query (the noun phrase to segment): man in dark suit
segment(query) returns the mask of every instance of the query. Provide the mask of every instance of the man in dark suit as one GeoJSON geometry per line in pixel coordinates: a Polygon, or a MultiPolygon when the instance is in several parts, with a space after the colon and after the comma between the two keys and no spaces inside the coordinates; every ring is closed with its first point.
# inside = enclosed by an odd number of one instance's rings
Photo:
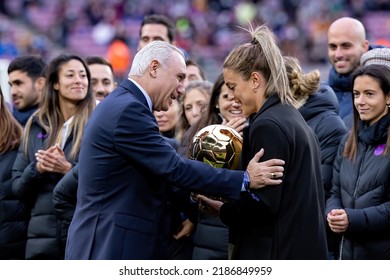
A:
{"type": "Polygon", "coordinates": [[[223,169],[217,169],[203,163],[181,158],[160,134],[153,110],[168,110],[170,103],[184,93],[184,80],[186,76],[186,67],[183,53],[176,47],[160,40],[150,43],[139,51],[135,57],[128,79],[124,80],[116,89],[97,106],[86,127],[79,158],[79,183],[76,209],[69,231],[66,249],[66,259],[165,259],[170,224],[166,204],[169,200],[169,184],[188,188],[197,192],[238,199],[242,190],[280,184],[282,180],[270,177],[272,173],[282,174],[284,161],[275,159],[260,163],[258,161],[263,154],[258,153],[249,164],[247,171],[234,171],[223,169]]]}

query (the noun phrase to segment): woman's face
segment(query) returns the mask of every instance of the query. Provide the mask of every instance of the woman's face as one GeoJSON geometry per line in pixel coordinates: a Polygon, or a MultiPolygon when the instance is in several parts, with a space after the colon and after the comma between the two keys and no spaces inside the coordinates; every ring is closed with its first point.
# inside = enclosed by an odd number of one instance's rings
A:
{"type": "Polygon", "coordinates": [[[190,126],[196,123],[200,118],[207,107],[209,103],[209,96],[208,96],[200,90],[196,88],[186,91],[185,96],[183,102],[183,107],[185,115],[185,116],[190,126]]]}
{"type": "Polygon", "coordinates": [[[253,88],[253,84],[251,80],[245,81],[240,74],[236,72],[229,69],[224,68],[223,73],[226,86],[228,88],[228,92],[234,96],[234,101],[239,104],[241,104],[242,113],[244,117],[248,117],[252,114],[258,112],[257,103],[257,95],[253,88]]]}
{"type": "Polygon", "coordinates": [[[84,66],[79,60],[73,59],[63,64],[60,67],[58,75],[58,82],[54,84],[54,89],[58,90],[60,100],[67,101],[73,103],[77,103],[85,98],[87,94],[89,81],[88,82],[87,74],[86,70],[84,66]]]}
{"type": "Polygon", "coordinates": [[[366,75],[362,75],[357,77],[354,82],[353,89],[354,105],[358,113],[361,120],[367,122],[369,126],[377,122],[381,118],[388,113],[388,106],[385,104],[390,104],[390,93],[384,93],[380,86],[379,81],[370,76],[366,75]]]}
{"type": "Polygon", "coordinates": [[[175,128],[179,118],[179,105],[177,100],[175,98],[167,111],[154,111],[154,114],[158,123],[159,128],[160,132],[167,132],[172,130],[175,128]]]}
{"type": "Polygon", "coordinates": [[[221,91],[216,104],[223,118],[229,121],[233,118],[238,117],[243,117],[243,113],[241,107],[241,103],[235,102],[233,93],[229,91],[226,85],[225,84],[221,87],[221,91]]]}

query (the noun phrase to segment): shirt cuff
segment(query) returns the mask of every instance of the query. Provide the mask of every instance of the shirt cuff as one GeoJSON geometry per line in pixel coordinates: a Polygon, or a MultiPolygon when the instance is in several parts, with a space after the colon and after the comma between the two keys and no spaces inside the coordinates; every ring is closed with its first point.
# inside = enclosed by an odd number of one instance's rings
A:
{"type": "Polygon", "coordinates": [[[244,174],[243,182],[242,183],[241,190],[242,192],[246,192],[256,201],[260,201],[260,200],[259,196],[254,193],[250,190],[250,180],[249,175],[247,171],[245,171],[244,174]]]}

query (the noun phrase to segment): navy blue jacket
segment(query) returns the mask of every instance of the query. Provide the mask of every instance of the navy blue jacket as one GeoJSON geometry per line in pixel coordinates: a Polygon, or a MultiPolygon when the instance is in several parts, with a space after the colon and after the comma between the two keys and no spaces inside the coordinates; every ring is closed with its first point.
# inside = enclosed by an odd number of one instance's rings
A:
{"type": "Polygon", "coordinates": [[[65,259],[161,259],[165,257],[170,232],[169,213],[166,209],[169,198],[171,184],[199,192],[239,199],[243,177],[243,171],[233,171],[215,168],[203,163],[182,158],[161,135],[155,118],[147,104],[146,98],[135,84],[127,79],[97,106],[87,124],[81,147],[79,161],[79,181],[76,210],[69,228],[65,259]]]}
{"type": "Polygon", "coordinates": [[[326,199],[328,198],[331,187],[333,164],[339,144],[342,138],[347,132],[346,126],[338,113],[339,109],[338,101],[332,88],[325,84],[321,84],[319,90],[314,95],[310,95],[307,101],[299,110],[305,120],[315,133],[320,143],[321,156],[322,176],[326,199]]]}

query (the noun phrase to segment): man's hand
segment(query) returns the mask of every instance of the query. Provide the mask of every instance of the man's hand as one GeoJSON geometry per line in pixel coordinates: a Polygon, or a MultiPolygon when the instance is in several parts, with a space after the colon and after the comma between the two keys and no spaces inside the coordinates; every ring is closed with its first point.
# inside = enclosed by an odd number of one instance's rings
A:
{"type": "Polygon", "coordinates": [[[273,159],[263,162],[259,162],[260,158],[264,155],[264,149],[261,149],[252,159],[249,163],[247,167],[247,171],[249,175],[250,181],[250,188],[255,189],[259,189],[265,186],[270,185],[278,185],[282,183],[281,177],[283,177],[284,167],[285,161],[278,159],[273,159]]]}

